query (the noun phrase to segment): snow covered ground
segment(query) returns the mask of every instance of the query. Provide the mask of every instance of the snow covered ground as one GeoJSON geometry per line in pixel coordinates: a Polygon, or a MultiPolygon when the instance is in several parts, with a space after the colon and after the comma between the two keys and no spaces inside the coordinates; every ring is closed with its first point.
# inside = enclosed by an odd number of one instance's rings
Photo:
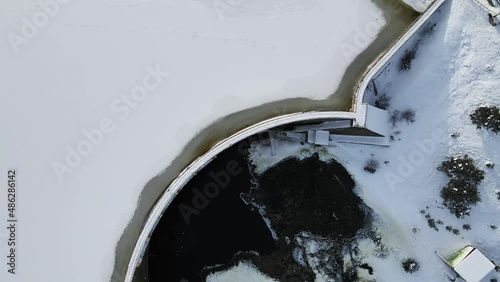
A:
{"type": "MultiPolygon", "coordinates": [[[[0,84],[2,88],[0,111],[2,142],[0,148],[0,169],[5,174],[8,168],[18,169],[17,214],[18,221],[17,275],[8,274],[4,262],[0,267],[0,281],[110,281],[115,255],[115,245],[133,215],[141,190],[147,181],[169,166],[188,141],[209,124],[231,113],[281,99],[300,97],[322,100],[333,93],[352,57],[345,57],[340,42],[352,40],[353,34],[367,32],[349,54],[358,54],[369,44],[385,21],[379,8],[372,1],[282,0],[227,1],[223,0],[109,0],[105,1],[33,0],[9,0],[0,2],[0,33],[5,37],[0,43],[0,84]]],[[[7,229],[0,228],[0,256],[7,255],[7,229]]],[[[5,193],[0,194],[0,223],[6,223],[5,193]]]]}
{"type": "Polygon", "coordinates": [[[269,146],[253,145],[251,156],[260,172],[289,156],[306,157],[317,151],[324,160],[334,158],[343,163],[357,181],[359,194],[378,216],[378,230],[390,256],[384,259],[377,257],[375,245],[361,241],[361,257],[375,269],[374,278],[378,281],[449,281],[446,275],[449,271],[434,252],[447,256],[468,244],[476,246],[498,265],[500,261],[500,230],[490,226],[500,226],[500,201],[497,197],[500,187],[500,168],[497,164],[492,170],[486,167],[487,162],[500,163],[500,136],[485,130],[477,130],[470,120],[469,114],[479,106],[488,105],[500,106],[500,47],[500,29],[489,25],[485,11],[471,1],[450,1],[442,9],[442,18],[429,39],[425,39],[419,49],[409,71],[392,73],[385,82],[380,83],[379,94],[384,93],[391,97],[389,111],[408,109],[416,110],[416,121],[409,124],[405,122],[399,123],[393,130],[394,140],[389,148],[384,148],[343,144],[325,149],[297,144],[279,143],[277,156],[271,156],[269,146]],[[460,220],[443,207],[439,192],[449,179],[436,169],[447,157],[459,154],[467,154],[473,158],[481,169],[487,174],[479,189],[483,201],[473,208],[470,216],[460,220]],[[420,265],[420,270],[413,274],[405,273],[401,265],[402,260],[409,257],[415,258],[420,265]],[[363,170],[368,159],[376,159],[381,164],[376,173],[371,174],[363,170]],[[443,222],[436,231],[428,226],[425,214],[443,222]],[[460,230],[460,235],[455,235],[445,229],[446,225],[460,230]],[[461,228],[465,224],[470,224],[472,229],[468,231],[461,228]],[[450,136],[454,133],[459,136],[455,138],[450,136]]]}
{"type": "Polygon", "coordinates": [[[258,272],[252,264],[244,262],[240,262],[239,264],[225,272],[221,273],[216,273],[211,275],[207,277],[207,282],[233,282],[237,281],[242,282],[275,282],[277,281],[258,272]]]}

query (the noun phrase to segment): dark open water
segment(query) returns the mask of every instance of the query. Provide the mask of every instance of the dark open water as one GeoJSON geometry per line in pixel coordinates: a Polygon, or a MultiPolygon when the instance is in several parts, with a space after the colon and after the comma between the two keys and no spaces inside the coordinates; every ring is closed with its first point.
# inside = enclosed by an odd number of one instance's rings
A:
{"type": "MultiPolygon", "coordinates": [[[[240,193],[247,193],[251,185],[249,171],[244,151],[246,143],[239,143],[221,154],[198,174],[189,183],[179,194],[168,208],[156,228],[150,241],[148,261],[149,281],[156,282],[178,282],[185,278],[190,282],[201,281],[200,271],[205,267],[228,262],[238,251],[256,251],[262,254],[267,254],[275,250],[275,243],[266,225],[257,210],[251,210],[240,198],[240,193]],[[209,193],[216,194],[215,182],[210,174],[224,174],[229,171],[235,175],[230,177],[229,184],[224,189],[219,184],[220,191],[217,196],[209,200],[206,208],[199,210],[199,214],[189,216],[189,225],[185,220],[179,208],[181,204],[192,207],[196,189],[201,192],[207,184],[211,183],[209,193]]],[[[197,197],[199,208],[207,204],[197,197]]],[[[220,175],[221,183],[225,185],[225,178],[220,175]]]]}

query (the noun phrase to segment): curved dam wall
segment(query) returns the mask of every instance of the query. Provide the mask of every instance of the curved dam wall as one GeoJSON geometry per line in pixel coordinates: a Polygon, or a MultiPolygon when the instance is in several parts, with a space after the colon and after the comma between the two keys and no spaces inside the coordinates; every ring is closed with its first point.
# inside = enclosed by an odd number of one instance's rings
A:
{"type": "Polygon", "coordinates": [[[366,117],[366,108],[363,104],[370,102],[377,88],[376,82],[390,72],[391,68],[397,67],[396,62],[401,59],[405,51],[415,43],[414,35],[425,28],[426,23],[446,0],[436,0],[400,38],[383,54],[371,65],[356,88],[352,106],[350,112],[329,111],[317,112],[304,112],[285,115],[269,119],[248,127],[214,145],[210,150],[195,160],[187,167],[181,173],[168,187],[151,211],[137,241],[127,269],[124,281],[129,282],[133,281],[135,270],[141,263],[147,248],[150,237],[165,210],[176,196],[191,179],[197,173],[220,153],[234,144],[256,134],[267,131],[276,127],[292,123],[322,121],[344,119],[354,120],[354,126],[365,127],[367,122],[366,117]]]}

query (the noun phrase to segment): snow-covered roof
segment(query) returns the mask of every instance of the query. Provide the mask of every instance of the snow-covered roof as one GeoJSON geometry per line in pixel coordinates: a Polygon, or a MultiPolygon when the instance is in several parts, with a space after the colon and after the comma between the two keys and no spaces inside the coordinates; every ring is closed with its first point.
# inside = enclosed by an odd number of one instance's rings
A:
{"type": "Polygon", "coordinates": [[[495,267],[493,263],[477,249],[476,249],[459,264],[454,268],[457,273],[465,280],[468,282],[479,282],[486,281],[485,279],[493,272],[495,267]]]}
{"type": "Polygon", "coordinates": [[[375,133],[379,134],[383,136],[388,136],[390,129],[388,121],[388,112],[386,111],[364,103],[362,107],[366,108],[365,113],[366,117],[364,126],[371,131],[375,133]]]}

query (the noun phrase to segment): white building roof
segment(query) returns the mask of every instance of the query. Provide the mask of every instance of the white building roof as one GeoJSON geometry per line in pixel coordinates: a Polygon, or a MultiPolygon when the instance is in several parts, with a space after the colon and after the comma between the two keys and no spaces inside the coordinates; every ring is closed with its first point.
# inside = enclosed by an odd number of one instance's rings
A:
{"type": "Polygon", "coordinates": [[[490,281],[486,279],[494,270],[495,267],[493,263],[476,248],[471,254],[466,257],[463,261],[454,268],[457,273],[465,280],[468,282],[477,282],[490,281]]]}

